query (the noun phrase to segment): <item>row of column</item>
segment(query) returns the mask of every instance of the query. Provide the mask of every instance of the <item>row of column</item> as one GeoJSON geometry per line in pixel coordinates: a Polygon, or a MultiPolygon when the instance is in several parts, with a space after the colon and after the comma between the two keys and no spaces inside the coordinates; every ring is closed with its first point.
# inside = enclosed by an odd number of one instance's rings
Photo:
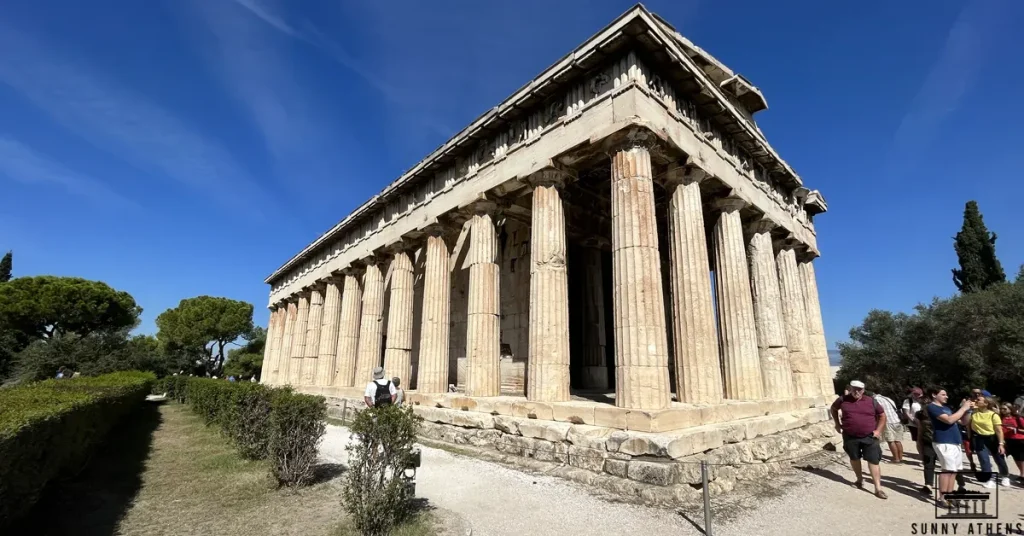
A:
{"type": "MultiPolygon", "coordinates": [[[[614,152],[611,164],[612,242],[616,404],[623,407],[660,410],[670,403],[668,336],[674,338],[676,390],[680,402],[699,403],[831,394],[832,388],[813,264],[798,261],[794,242],[772,240],[773,222],[764,218],[744,224],[739,213],[745,202],[735,196],[713,200],[712,256],[708,251],[700,183],[707,174],[693,166],[671,166],[664,179],[669,192],[669,250],[671,330],[666,321],[650,152],[638,143],[614,152]],[[714,290],[708,267],[714,270],[714,290]]],[[[384,283],[380,258],[367,259],[361,277],[351,268],[272,311],[263,376],[268,383],[353,387],[369,379],[381,356],[384,283]]],[[[565,220],[560,190],[566,175],[560,170],[546,169],[529,178],[533,191],[532,207],[529,348],[527,399],[556,402],[569,399],[569,334],[565,220]]],[[[408,248],[391,251],[387,344],[384,353],[386,370],[407,383],[412,373],[413,344],[418,344],[418,392],[443,393],[448,385],[450,298],[450,253],[440,228],[429,228],[423,249],[425,255],[419,342],[413,340],[414,270],[408,248]]],[[[478,202],[468,223],[467,396],[500,395],[500,273],[494,203],[478,202]]],[[[587,324],[603,322],[603,292],[599,280],[587,282],[587,324]]],[[[586,355],[584,372],[593,385],[608,385],[603,355],[586,355]]],[[[601,340],[587,347],[603,348],[601,340]]]]}

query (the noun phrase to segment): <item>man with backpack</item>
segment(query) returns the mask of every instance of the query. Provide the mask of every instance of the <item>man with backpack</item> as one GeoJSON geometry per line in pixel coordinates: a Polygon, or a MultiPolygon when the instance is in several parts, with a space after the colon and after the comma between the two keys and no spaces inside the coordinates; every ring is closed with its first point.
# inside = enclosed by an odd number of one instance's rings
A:
{"type": "Polygon", "coordinates": [[[875,490],[875,496],[881,499],[888,499],[881,487],[879,463],[882,455],[879,440],[886,426],[887,419],[883,409],[871,396],[865,396],[865,383],[856,380],[849,383],[848,394],[836,399],[830,410],[837,431],[842,434],[844,449],[850,459],[852,468],[855,474],[855,486],[863,489],[862,459],[867,461],[875,490]]]}
{"type": "Polygon", "coordinates": [[[397,393],[395,386],[390,380],[386,380],[384,376],[384,371],[382,367],[376,367],[373,371],[373,381],[368,383],[364,393],[364,401],[367,407],[377,407],[394,404],[397,393]]]}

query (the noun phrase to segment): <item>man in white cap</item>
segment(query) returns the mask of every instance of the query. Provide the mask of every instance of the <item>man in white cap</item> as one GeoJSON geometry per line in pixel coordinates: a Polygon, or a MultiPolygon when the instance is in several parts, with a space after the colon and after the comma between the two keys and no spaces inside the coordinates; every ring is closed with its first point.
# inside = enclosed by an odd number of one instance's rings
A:
{"type": "Polygon", "coordinates": [[[373,369],[373,381],[368,383],[364,393],[364,401],[367,407],[377,407],[394,404],[397,392],[395,387],[391,381],[385,379],[384,370],[381,366],[373,369]]]}
{"type": "Polygon", "coordinates": [[[862,459],[867,461],[877,497],[885,500],[887,496],[881,488],[879,463],[882,455],[879,439],[886,425],[886,418],[884,410],[873,398],[864,396],[865,383],[854,380],[849,383],[848,394],[839,398],[832,404],[830,412],[834,421],[836,430],[842,434],[844,450],[848,454],[855,477],[855,485],[859,488],[863,489],[862,459]]]}

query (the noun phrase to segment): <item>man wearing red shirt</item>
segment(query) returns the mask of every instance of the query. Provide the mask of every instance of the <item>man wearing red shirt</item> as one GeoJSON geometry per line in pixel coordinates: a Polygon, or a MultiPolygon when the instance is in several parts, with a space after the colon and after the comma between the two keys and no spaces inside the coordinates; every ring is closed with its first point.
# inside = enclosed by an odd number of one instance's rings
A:
{"type": "Polygon", "coordinates": [[[879,404],[871,397],[864,396],[865,384],[856,380],[850,382],[847,394],[839,398],[832,404],[830,412],[834,420],[836,429],[843,437],[844,450],[850,458],[852,468],[855,474],[855,483],[858,488],[863,488],[862,458],[867,461],[875,489],[875,496],[885,500],[887,496],[881,488],[879,463],[882,455],[879,439],[886,425],[885,413],[879,404]]]}

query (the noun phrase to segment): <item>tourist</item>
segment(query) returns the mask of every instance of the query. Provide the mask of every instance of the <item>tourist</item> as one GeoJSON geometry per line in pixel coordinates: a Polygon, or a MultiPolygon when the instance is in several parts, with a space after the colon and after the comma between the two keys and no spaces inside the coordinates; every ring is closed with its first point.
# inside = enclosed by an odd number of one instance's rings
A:
{"type": "Polygon", "coordinates": [[[933,387],[928,389],[928,395],[932,402],[927,405],[927,411],[933,430],[933,443],[936,456],[942,472],[939,479],[939,489],[941,494],[952,493],[954,478],[952,472],[959,472],[962,467],[963,457],[961,450],[961,433],[958,422],[971,407],[973,403],[970,399],[965,399],[962,403],[960,409],[955,413],[944,404],[948,401],[948,396],[945,390],[938,387],[933,387]]]}
{"type": "Polygon", "coordinates": [[[400,388],[401,382],[400,377],[392,377],[392,383],[395,389],[395,405],[402,406],[404,401],[404,389],[400,388]]]}
{"type": "Polygon", "coordinates": [[[384,371],[382,367],[377,367],[373,369],[373,380],[367,384],[364,394],[364,401],[367,407],[379,407],[394,404],[396,396],[396,386],[390,381],[385,379],[384,375],[384,371]]]}
{"type": "Polygon", "coordinates": [[[902,408],[901,421],[908,427],[911,437],[911,441],[917,442],[919,430],[919,421],[917,417],[918,413],[922,410],[922,404],[923,390],[918,387],[914,387],[910,389],[908,397],[903,401],[902,408]]]}
{"type": "Polygon", "coordinates": [[[63,379],[65,376],[65,368],[66,367],[62,366],[58,368],[56,376],[56,379],[63,379]]]}
{"type": "Polygon", "coordinates": [[[972,449],[977,455],[982,469],[977,475],[977,479],[985,488],[996,488],[996,479],[993,473],[990,456],[995,458],[1001,480],[1000,484],[1005,487],[1009,487],[1008,469],[1005,459],[1005,445],[1002,426],[1002,417],[996,412],[997,406],[993,398],[982,396],[975,401],[975,409],[971,416],[969,436],[971,440],[972,449]]]}
{"type": "Polygon", "coordinates": [[[886,416],[886,425],[883,431],[882,439],[887,443],[893,462],[898,464],[903,462],[903,446],[902,442],[905,434],[905,430],[904,426],[901,422],[900,414],[895,403],[892,399],[881,394],[875,394],[873,397],[878,404],[883,408],[886,416]]]}
{"type": "MultiPolygon", "coordinates": [[[[934,430],[926,410],[927,405],[932,401],[929,397],[923,395],[923,390],[922,395],[917,399],[919,408],[914,415],[914,419],[918,424],[918,435],[916,441],[918,451],[921,457],[924,471],[924,480],[925,484],[920,490],[923,494],[930,495],[931,491],[930,487],[935,485],[934,471],[936,462],[936,455],[934,447],[934,430]]],[[[965,483],[963,474],[958,472],[955,476],[959,491],[965,491],[965,483]]]]}
{"type": "Polygon", "coordinates": [[[1019,479],[1024,484],[1024,418],[1020,414],[1020,409],[1005,403],[1001,407],[1000,412],[1002,420],[1003,434],[1005,442],[1005,448],[1006,456],[1011,457],[1018,469],[1019,479]]]}
{"type": "Polygon", "coordinates": [[[873,398],[864,396],[865,385],[859,381],[851,381],[848,388],[849,394],[836,399],[830,410],[837,431],[842,434],[844,449],[850,459],[851,466],[855,474],[855,484],[857,488],[863,489],[862,459],[867,461],[877,497],[883,499],[888,497],[881,488],[879,463],[881,459],[881,451],[879,440],[886,425],[885,412],[873,398]]]}

